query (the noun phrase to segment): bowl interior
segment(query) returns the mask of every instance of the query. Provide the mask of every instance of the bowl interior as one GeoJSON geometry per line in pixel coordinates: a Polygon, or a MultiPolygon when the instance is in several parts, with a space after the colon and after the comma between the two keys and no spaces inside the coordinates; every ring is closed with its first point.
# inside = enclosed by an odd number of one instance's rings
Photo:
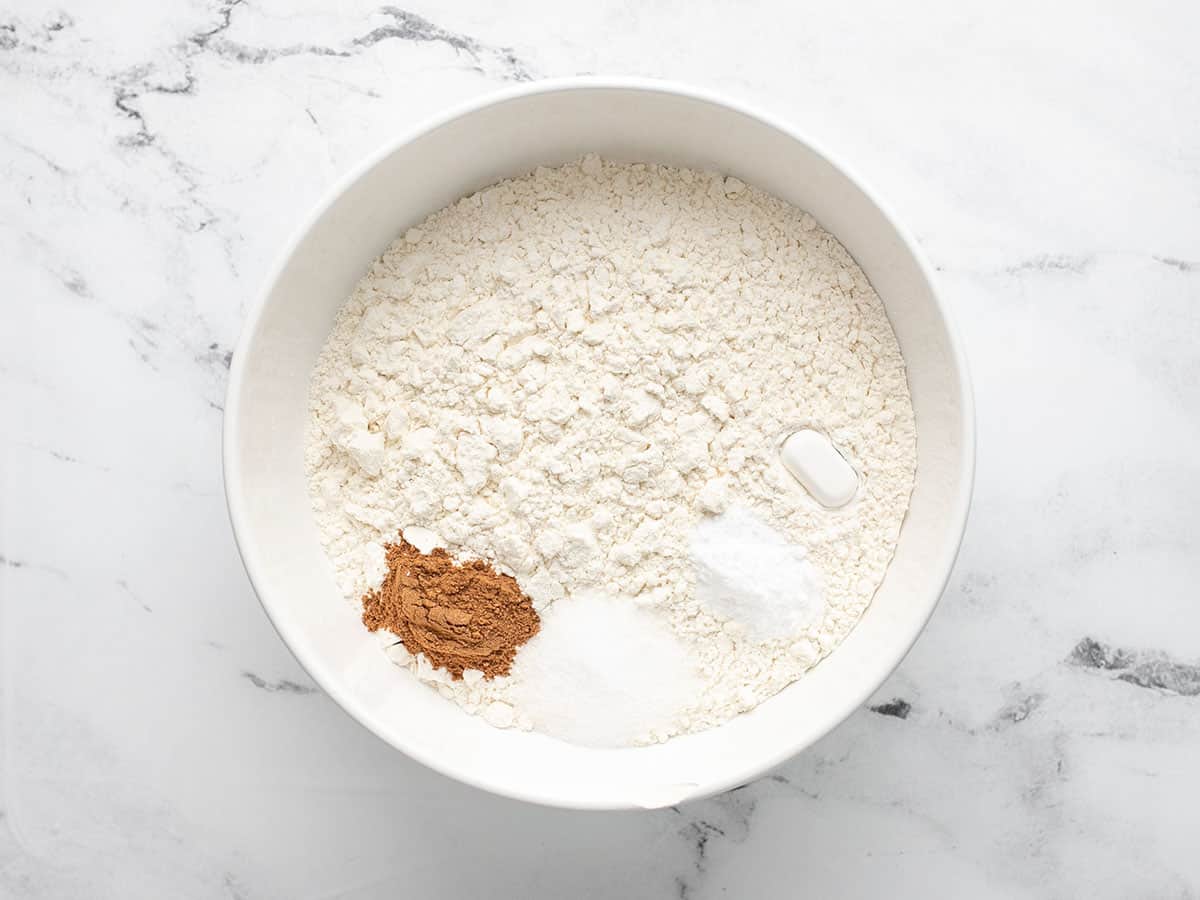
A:
{"type": "Polygon", "coordinates": [[[908,243],[873,199],[812,147],[757,116],[704,97],[661,86],[592,83],[547,86],[510,93],[455,114],[370,161],[337,189],[297,239],[250,319],[234,362],[226,420],[226,488],[237,540],[253,583],[279,633],[319,684],[357,719],[395,747],[453,777],[497,792],[538,802],[583,808],[648,807],[670,804],[741,784],[815,741],[861,704],[897,664],[925,624],[945,583],[964,527],[972,465],[972,426],[965,370],[927,276],[908,243]],[[571,160],[587,151],[620,160],[672,163],[727,172],[806,209],[842,241],[865,271],[885,303],[907,363],[918,434],[918,479],[893,563],[868,612],[843,644],[807,676],[753,711],[715,729],[646,748],[603,750],[575,747],[537,734],[497,730],[462,712],[389,662],[336,588],[310,512],[303,461],[309,374],[340,306],[371,262],[398,233],[451,201],[503,177],[571,160]]]}

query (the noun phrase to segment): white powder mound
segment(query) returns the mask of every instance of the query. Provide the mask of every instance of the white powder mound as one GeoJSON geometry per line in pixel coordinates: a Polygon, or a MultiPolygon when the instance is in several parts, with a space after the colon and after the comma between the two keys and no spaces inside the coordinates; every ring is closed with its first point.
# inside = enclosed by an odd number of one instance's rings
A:
{"type": "MultiPolygon", "coordinates": [[[[660,166],[611,164],[590,158],[505,181],[458,201],[409,231],[379,257],[348,299],[314,370],[307,461],[313,505],[323,541],[347,600],[356,604],[384,575],[383,545],[405,527],[429,528],[457,558],[483,558],[516,578],[541,611],[592,594],[626,598],[654,611],[682,641],[698,672],[702,688],[651,732],[655,740],[716,725],[783,689],[838,644],[869,604],[891,559],[915,478],[915,432],[903,361],[880,301],[851,257],[812,217],[731,177],[660,166]],[[822,614],[782,636],[759,641],[744,626],[699,602],[689,543],[694,527],[736,502],[790,541],[803,546],[820,576],[826,603],[822,614]],[[788,433],[807,426],[825,433],[860,476],[857,496],[837,511],[818,505],[778,462],[778,442],[788,433]]],[[[513,693],[515,677],[443,683],[424,660],[396,656],[446,696],[497,723],[531,724],[513,693]]]]}
{"type": "Polygon", "coordinates": [[[788,541],[779,533],[741,506],[733,506],[718,516],[702,520],[693,531],[691,549],[696,571],[696,596],[708,612],[743,625],[755,641],[780,639],[800,632],[818,620],[825,610],[819,572],[807,561],[804,547],[788,541]]]}
{"type": "Polygon", "coordinates": [[[703,686],[687,647],[659,617],[629,599],[587,592],[550,606],[543,615],[541,631],[518,654],[512,673],[511,699],[539,731],[585,746],[612,747],[651,742],[662,737],[654,732],[687,706],[703,686]]]}

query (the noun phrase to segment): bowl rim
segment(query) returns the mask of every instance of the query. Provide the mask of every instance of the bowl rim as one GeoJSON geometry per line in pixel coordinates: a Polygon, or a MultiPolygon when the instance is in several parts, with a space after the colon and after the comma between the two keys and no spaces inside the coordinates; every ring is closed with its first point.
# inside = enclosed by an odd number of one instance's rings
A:
{"type": "Polygon", "coordinates": [[[541,80],[489,91],[422,120],[370,152],[333,183],[289,235],[247,309],[231,362],[222,427],[222,463],[226,504],[236,546],[256,597],[284,645],[305,671],[346,714],[390,746],[441,775],[501,796],[552,807],[585,810],[620,810],[644,808],[629,802],[592,802],[513,787],[499,780],[455,768],[386,736],[363,709],[327,675],[319,660],[309,658],[282,609],[269,599],[270,587],[245,537],[249,532],[242,475],[237,459],[240,401],[246,369],[245,352],[259,328],[269,298],[307,233],[354,183],[400,148],[453,121],[489,107],[526,96],[601,89],[661,93],[712,104],[756,120],[795,141],[837,169],[872,202],[900,240],[930,288],[930,296],[945,327],[954,373],[961,388],[962,409],[960,439],[962,468],[946,533],[936,557],[940,586],[929,597],[905,640],[896,642],[890,656],[879,660],[878,678],[840,712],[829,717],[829,727],[801,746],[784,745],[765,762],[726,772],[688,792],[688,801],[721,793],[761,777],[829,734],[865,703],[891,675],[914,646],[945,591],[964,537],[972,495],[976,460],[976,432],[973,390],[963,345],[928,264],[914,237],[899,221],[888,204],[841,157],[755,105],[712,90],[673,81],[638,77],[577,76],[541,80]]]}

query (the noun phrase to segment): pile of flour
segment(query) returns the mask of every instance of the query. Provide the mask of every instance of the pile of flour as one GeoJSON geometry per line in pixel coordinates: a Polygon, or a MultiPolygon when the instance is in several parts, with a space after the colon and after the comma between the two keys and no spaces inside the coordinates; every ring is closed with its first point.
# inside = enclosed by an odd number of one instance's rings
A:
{"type": "MultiPolygon", "coordinates": [[[[756,705],[802,675],[849,632],[871,600],[891,559],[914,481],[915,432],[903,361],[882,305],[864,275],[842,246],[807,214],[730,176],[660,166],[614,164],[591,157],[505,181],[461,200],[408,231],[373,264],[342,310],[314,371],[307,462],[314,512],[342,591],[354,605],[383,578],[385,543],[412,525],[434,531],[457,559],[482,558],[515,577],[540,611],[578,596],[624,598],[666,623],[687,650],[698,690],[632,740],[653,741],[710,727],[756,705]],[[821,614],[787,636],[765,638],[701,605],[689,546],[696,525],[733,505],[745,509],[804,550],[821,577],[821,614]],[[778,462],[778,443],[804,426],[825,432],[859,474],[859,494],[843,509],[827,511],[806,494],[778,462]]],[[[393,645],[388,653],[457,703],[499,725],[539,727],[520,703],[520,658],[510,678],[455,680],[393,645]]]]}

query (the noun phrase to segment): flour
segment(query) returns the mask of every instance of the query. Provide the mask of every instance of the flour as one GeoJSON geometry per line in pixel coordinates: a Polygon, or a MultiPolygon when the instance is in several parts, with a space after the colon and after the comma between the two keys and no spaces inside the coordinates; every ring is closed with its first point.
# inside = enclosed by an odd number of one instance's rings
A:
{"type": "MultiPolygon", "coordinates": [[[[731,177],[658,166],[612,164],[589,156],[577,163],[501,182],[438,212],[395,242],[372,266],[344,307],[314,370],[307,462],[314,512],[339,585],[352,604],[382,580],[384,543],[408,526],[432,530],[457,558],[482,558],[515,577],[540,610],[584,596],[622,597],[666,624],[687,649],[699,688],[641,739],[656,740],[717,725],[780,691],[837,645],[868,606],[892,556],[915,476],[915,433],[903,362],[880,301],[848,253],[812,217],[731,177]],[[806,550],[806,560],[819,571],[824,604],[818,616],[765,639],[699,602],[688,540],[696,525],[736,503],[806,550]],[[807,426],[826,433],[860,477],[858,492],[846,507],[830,511],[817,504],[778,462],[778,443],[787,433],[807,426]]],[[[451,680],[401,649],[394,657],[454,701],[496,723],[541,727],[520,702],[519,677],[451,680]]]]}

